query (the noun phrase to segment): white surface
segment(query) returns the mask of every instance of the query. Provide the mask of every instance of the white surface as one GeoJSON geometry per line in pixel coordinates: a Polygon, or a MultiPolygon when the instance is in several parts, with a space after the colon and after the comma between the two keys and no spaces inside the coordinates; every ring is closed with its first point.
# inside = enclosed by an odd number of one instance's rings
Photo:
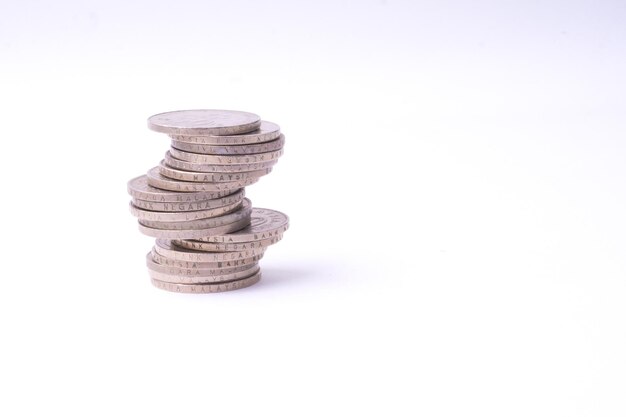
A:
{"type": "Polygon", "coordinates": [[[0,415],[343,416],[347,415],[432,416],[623,416],[626,412],[625,208],[626,10],[620,1],[479,2],[388,2],[348,2],[68,2],[11,1],[0,4],[0,110],[4,143],[1,171],[4,251],[0,297],[0,415]],[[254,205],[288,212],[293,224],[283,241],[270,249],[262,263],[264,281],[251,289],[210,296],[186,296],[158,291],[150,286],[143,262],[152,240],[140,234],[127,208],[126,181],[157,164],[168,146],[167,137],[147,130],[144,119],[161,111],[200,107],[248,110],[280,124],[287,137],[286,153],[270,176],[247,190],[254,205]]]}

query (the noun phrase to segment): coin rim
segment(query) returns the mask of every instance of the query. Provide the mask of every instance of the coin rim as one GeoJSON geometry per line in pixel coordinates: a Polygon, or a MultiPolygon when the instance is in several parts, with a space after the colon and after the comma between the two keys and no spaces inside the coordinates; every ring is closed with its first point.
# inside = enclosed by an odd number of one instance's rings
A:
{"type": "Polygon", "coordinates": [[[244,145],[269,142],[278,138],[281,134],[280,126],[276,123],[270,121],[262,120],[257,131],[262,129],[265,122],[273,125],[277,128],[265,133],[262,133],[254,131],[233,135],[199,135],[169,134],[171,140],[172,139],[181,142],[212,145],[244,145]],[[263,135],[268,135],[268,138],[263,138],[263,135]]]}
{"type": "Polygon", "coordinates": [[[198,240],[202,242],[217,243],[254,242],[265,238],[255,239],[253,235],[261,234],[276,233],[279,229],[284,229],[279,233],[282,234],[288,230],[290,225],[290,219],[286,214],[277,210],[269,209],[265,208],[253,207],[251,215],[251,218],[255,217],[255,210],[264,210],[278,213],[285,217],[286,222],[278,227],[266,230],[264,232],[252,233],[247,233],[243,231],[249,227],[243,228],[236,232],[231,232],[221,235],[217,234],[197,239],[187,239],[190,240],[198,240]],[[224,239],[219,241],[215,239],[224,239]],[[251,234],[253,237],[249,238],[251,234]]]}
{"type": "Polygon", "coordinates": [[[176,110],[154,114],[147,119],[148,128],[156,132],[177,135],[199,136],[210,135],[210,134],[218,136],[223,135],[232,135],[249,133],[259,128],[261,124],[261,120],[260,116],[254,113],[236,110],[218,109],[187,109],[185,110],[176,110]],[[228,112],[252,116],[253,121],[241,124],[237,124],[228,126],[210,127],[196,127],[170,126],[166,126],[154,122],[154,119],[160,116],[169,115],[176,113],[195,112],[228,112]]]}
{"type": "Polygon", "coordinates": [[[251,221],[247,218],[242,219],[242,220],[218,227],[202,229],[178,230],[168,230],[152,228],[138,223],[138,228],[142,234],[159,239],[198,239],[204,237],[210,236],[215,234],[220,235],[231,233],[245,228],[251,221]]]}
{"type": "Polygon", "coordinates": [[[249,287],[259,282],[262,276],[261,270],[255,274],[247,278],[220,283],[210,284],[177,284],[160,281],[151,278],[151,282],[155,287],[159,289],[176,293],[195,294],[204,294],[225,292],[249,287]],[[202,289],[203,291],[194,291],[197,289],[202,289]],[[203,290],[208,288],[208,292],[203,290]]]}

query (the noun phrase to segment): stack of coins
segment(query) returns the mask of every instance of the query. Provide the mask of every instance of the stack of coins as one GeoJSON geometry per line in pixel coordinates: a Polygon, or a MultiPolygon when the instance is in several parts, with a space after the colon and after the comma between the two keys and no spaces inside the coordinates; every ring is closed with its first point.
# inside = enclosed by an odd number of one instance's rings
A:
{"type": "Polygon", "coordinates": [[[279,241],[289,226],[287,215],[274,210],[253,208],[250,200],[245,197],[245,187],[254,183],[270,172],[283,152],[285,138],[277,124],[261,120],[259,116],[248,112],[217,110],[187,110],[157,114],[148,119],[148,128],[170,135],[171,147],[159,165],[149,170],[147,174],[133,179],[128,184],[128,191],[131,196],[130,211],[138,219],[140,232],[157,239],[146,259],[150,279],[156,287],[170,291],[190,293],[213,293],[243,288],[258,282],[261,277],[259,262],[267,247],[279,241]]]}

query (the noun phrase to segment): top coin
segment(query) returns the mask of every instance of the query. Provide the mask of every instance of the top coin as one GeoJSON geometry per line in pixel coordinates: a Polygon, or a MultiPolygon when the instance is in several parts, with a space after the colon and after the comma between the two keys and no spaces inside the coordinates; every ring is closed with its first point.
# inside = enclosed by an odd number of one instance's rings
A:
{"type": "Polygon", "coordinates": [[[261,123],[260,117],[255,114],[241,111],[221,110],[182,110],[162,113],[151,116],[148,120],[148,127],[155,131],[165,133],[172,135],[230,135],[246,133],[254,131],[258,129],[261,123]]]}

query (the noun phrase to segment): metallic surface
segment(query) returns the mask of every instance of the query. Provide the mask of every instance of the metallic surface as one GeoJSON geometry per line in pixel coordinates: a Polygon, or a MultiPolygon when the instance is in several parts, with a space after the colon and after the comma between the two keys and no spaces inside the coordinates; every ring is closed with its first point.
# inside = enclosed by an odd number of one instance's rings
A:
{"type": "Polygon", "coordinates": [[[160,254],[156,251],[156,247],[153,247],[150,254],[155,263],[163,266],[177,268],[184,270],[190,270],[190,273],[195,274],[201,274],[206,270],[216,269],[219,270],[237,268],[257,262],[263,258],[264,253],[259,253],[255,255],[239,259],[208,262],[200,262],[189,260],[184,260],[174,259],[160,254]]]}
{"type": "Polygon", "coordinates": [[[148,184],[153,187],[165,190],[183,192],[220,192],[227,193],[231,190],[239,189],[252,184],[258,181],[259,177],[248,178],[240,181],[215,183],[211,182],[203,182],[201,183],[175,180],[164,176],[159,173],[159,167],[157,166],[148,171],[147,176],[148,184]]]}
{"type": "MultiPolygon", "coordinates": [[[[258,264],[258,261],[251,261],[241,265],[217,268],[216,263],[192,263],[190,267],[182,267],[176,266],[184,263],[187,266],[186,261],[179,261],[165,258],[160,255],[149,252],[146,256],[146,264],[149,269],[158,272],[172,275],[191,276],[200,275],[198,276],[219,275],[233,273],[249,269],[254,264],[258,264]],[[157,262],[157,260],[165,261],[163,262],[157,262]]],[[[223,262],[219,262],[221,265],[223,262]]]]}
{"type": "Polygon", "coordinates": [[[243,251],[231,252],[207,252],[197,251],[179,247],[172,244],[170,240],[164,239],[157,239],[153,248],[156,253],[168,258],[182,261],[199,262],[210,262],[233,261],[250,258],[258,255],[264,253],[264,249],[257,250],[251,249],[243,251]]]}
{"type": "Polygon", "coordinates": [[[262,123],[259,116],[248,112],[225,110],[202,110],[188,110],[174,111],[162,113],[151,116],[148,120],[148,127],[153,130],[159,132],[176,135],[232,135],[251,132],[258,129],[262,123]]]}
{"type": "MultiPolygon", "coordinates": [[[[129,204],[131,214],[141,220],[159,222],[184,222],[220,216],[231,212],[240,208],[243,202],[239,201],[228,205],[205,210],[176,212],[164,212],[144,210],[134,206],[132,202],[129,204]]],[[[150,227],[156,227],[154,226],[147,225],[150,227]]]]}
{"type": "Polygon", "coordinates": [[[220,252],[241,251],[253,249],[256,250],[266,248],[276,243],[281,240],[283,236],[281,233],[272,237],[260,240],[245,242],[219,243],[215,243],[192,240],[173,240],[172,243],[177,246],[194,250],[212,252],[220,252]]]}
{"type": "Polygon", "coordinates": [[[199,239],[214,235],[220,235],[234,232],[244,228],[250,224],[250,219],[246,218],[242,220],[222,226],[202,229],[180,230],[168,230],[152,228],[141,224],[138,225],[140,232],[148,236],[157,238],[174,239],[199,239]]]}
{"type": "Polygon", "coordinates": [[[259,272],[260,268],[257,263],[247,266],[247,269],[241,271],[221,274],[201,275],[188,276],[182,275],[164,273],[149,269],[149,274],[151,278],[161,281],[173,283],[198,284],[224,282],[247,278],[259,272]]]}
{"type": "Polygon", "coordinates": [[[225,214],[193,220],[184,221],[180,220],[168,221],[156,221],[139,219],[139,223],[144,226],[157,229],[170,230],[188,230],[212,228],[223,226],[246,219],[250,220],[252,209],[250,199],[244,199],[242,203],[235,210],[231,210],[225,214]]]}
{"type": "Polygon", "coordinates": [[[221,198],[215,199],[184,202],[157,202],[132,198],[132,203],[135,207],[146,210],[161,212],[175,212],[194,211],[207,210],[231,204],[242,201],[245,195],[245,189],[240,189],[231,194],[221,198]]]}
{"type": "Polygon", "coordinates": [[[215,234],[195,240],[213,243],[251,242],[270,238],[281,235],[289,228],[289,218],[285,214],[275,210],[258,208],[253,208],[251,216],[251,222],[249,226],[238,231],[222,235],[215,234]]]}
{"type": "Polygon", "coordinates": [[[247,155],[211,155],[186,152],[171,148],[169,152],[175,158],[190,162],[205,164],[225,165],[236,164],[254,164],[278,159],[279,157],[283,155],[283,149],[270,152],[247,155]]]}
{"type": "Polygon", "coordinates": [[[279,161],[275,160],[249,164],[236,164],[222,165],[214,164],[196,163],[174,158],[168,150],[165,155],[164,161],[167,166],[178,169],[187,171],[198,172],[218,173],[239,172],[255,171],[256,170],[268,168],[273,166],[279,161]]]}
{"type": "Polygon", "coordinates": [[[260,271],[255,274],[247,278],[224,283],[206,284],[177,284],[160,281],[153,278],[151,280],[152,284],[158,288],[173,292],[198,294],[223,292],[228,291],[245,288],[259,282],[261,275],[260,271]]]}
{"type": "Polygon", "coordinates": [[[215,145],[191,143],[183,142],[172,140],[172,147],[183,151],[202,154],[225,155],[240,155],[262,153],[275,151],[282,148],[286,138],[281,134],[279,138],[269,142],[255,144],[239,145],[215,145]]]}
{"type": "Polygon", "coordinates": [[[151,201],[163,203],[167,202],[180,203],[194,202],[218,199],[231,195],[244,187],[239,187],[239,189],[230,189],[214,191],[200,191],[192,192],[165,190],[154,187],[149,184],[147,175],[143,175],[130,180],[127,185],[128,193],[134,198],[146,201],[151,201]]]}
{"type": "Polygon", "coordinates": [[[219,182],[217,183],[244,181],[255,178],[259,178],[270,173],[272,169],[271,167],[253,171],[236,172],[226,173],[215,173],[197,172],[181,170],[167,166],[163,160],[159,166],[159,172],[162,176],[179,181],[198,182],[219,182]]]}
{"type": "Polygon", "coordinates": [[[170,134],[170,138],[176,141],[189,143],[221,145],[238,145],[259,143],[268,142],[274,140],[280,136],[280,128],[277,124],[267,121],[261,121],[259,128],[248,133],[233,135],[228,135],[224,134],[216,135],[211,134],[207,135],[174,134],[170,134]]]}

